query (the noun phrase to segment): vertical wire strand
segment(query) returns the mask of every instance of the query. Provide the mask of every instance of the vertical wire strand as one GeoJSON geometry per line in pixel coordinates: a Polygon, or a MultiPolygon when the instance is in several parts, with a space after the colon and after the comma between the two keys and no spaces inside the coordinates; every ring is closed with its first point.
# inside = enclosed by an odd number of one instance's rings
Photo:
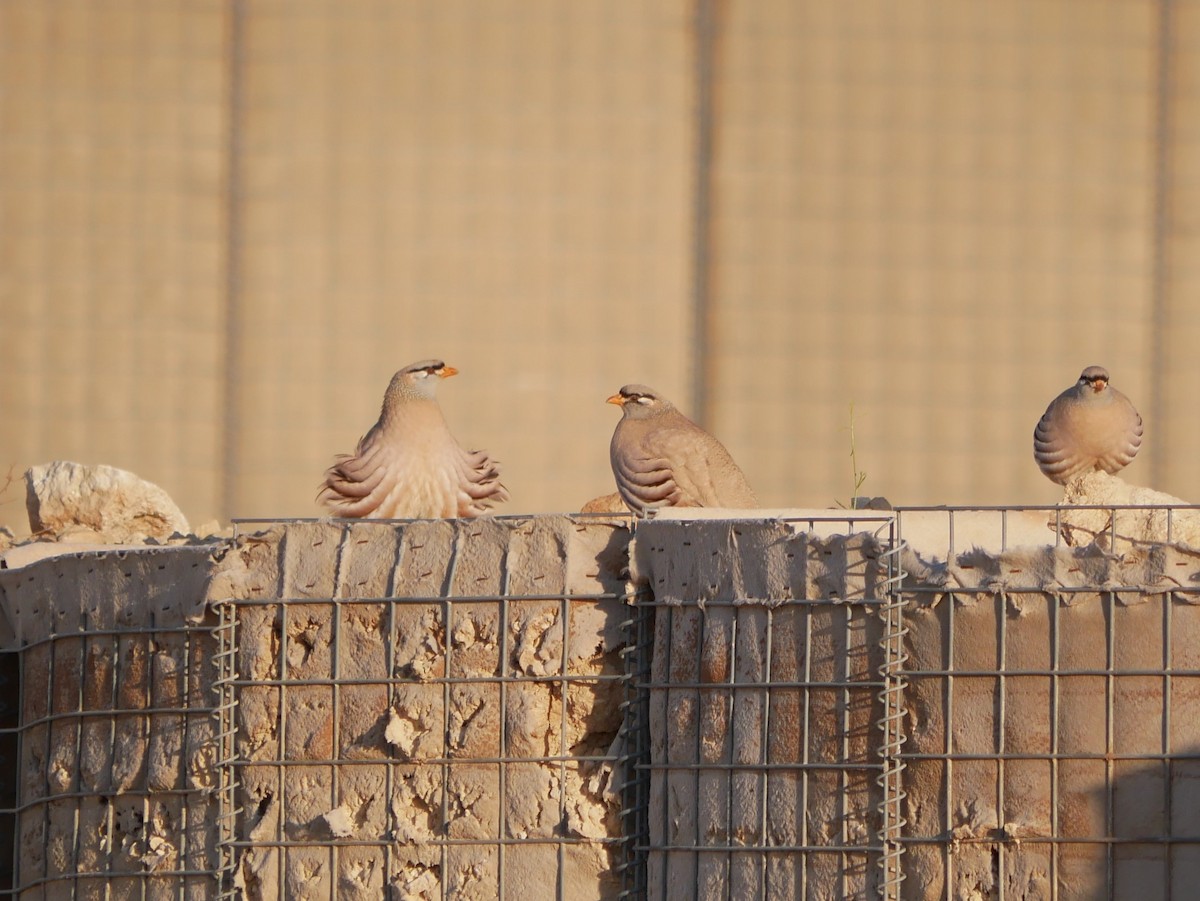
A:
{"type": "MultiPolygon", "coordinates": [[[[1049,716],[1050,732],[1050,802],[1051,832],[1053,836],[1059,836],[1059,791],[1060,711],[1061,627],[1062,602],[1057,595],[1051,594],[1047,600],[1050,612],[1051,676],[1051,691],[1049,716]]],[[[1058,885],[1060,865],[1059,843],[1053,841],[1050,845],[1050,889],[1051,901],[1059,901],[1058,885]]]]}
{"type": "Polygon", "coordinates": [[[282,889],[286,886],[286,866],[289,850],[284,842],[286,835],[284,830],[288,815],[287,772],[284,761],[288,758],[287,744],[288,676],[287,656],[288,634],[288,606],[285,599],[281,598],[279,603],[280,631],[278,669],[280,684],[279,688],[278,739],[279,744],[278,763],[276,767],[278,810],[275,831],[275,840],[280,843],[276,850],[277,885],[282,889]]]}
{"type": "Polygon", "coordinates": [[[898,901],[904,878],[902,838],[906,824],[903,807],[906,796],[903,786],[903,775],[906,768],[903,752],[905,742],[904,723],[907,713],[905,698],[908,682],[906,674],[907,653],[904,644],[907,633],[903,617],[905,599],[903,593],[903,539],[897,523],[892,523],[887,550],[884,551],[885,577],[880,596],[882,625],[879,702],[881,714],[876,726],[881,733],[878,751],[882,769],[876,781],[883,793],[879,808],[880,822],[880,881],[877,888],[883,901],[898,901]]]}

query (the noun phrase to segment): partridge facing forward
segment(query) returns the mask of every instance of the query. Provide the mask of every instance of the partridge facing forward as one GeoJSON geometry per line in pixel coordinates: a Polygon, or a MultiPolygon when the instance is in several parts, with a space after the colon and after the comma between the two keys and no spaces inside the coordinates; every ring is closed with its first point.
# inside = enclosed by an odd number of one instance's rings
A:
{"type": "Polygon", "coordinates": [[[1034,431],[1034,456],[1043,473],[1054,482],[1064,485],[1076,475],[1095,469],[1112,474],[1127,466],[1134,458],[1142,444],[1143,426],[1141,417],[1127,397],[1109,385],[1109,373],[1101,366],[1091,366],[1083,371],[1077,383],[1062,393],[1049,405],[1034,431]]]}
{"type": "Polygon", "coordinates": [[[458,371],[439,360],[424,360],[397,371],[386,390],[379,419],[359,442],[354,455],[340,455],[326,473],[318,498],[335,516],[351,518],[436,518],[473,517],[483,514],[494,504],[508,499],[508,493],[499,480],[499,465],[484,451],[465,451],[451,435],[434,393],[439,380],[455,375],[458,371]]]}
{"type": "Polygon", "coordinates": [[[647,510],[668,506],[749,508],[757,505],[757,500],[745,477],[723,445],[676,409],[671,402],[649,387],[631,383],[606,400],[622,407],[622,417],[615,429],[610,446],[610,459],[619,493],[631,510],[643,516],[647,510]]]}

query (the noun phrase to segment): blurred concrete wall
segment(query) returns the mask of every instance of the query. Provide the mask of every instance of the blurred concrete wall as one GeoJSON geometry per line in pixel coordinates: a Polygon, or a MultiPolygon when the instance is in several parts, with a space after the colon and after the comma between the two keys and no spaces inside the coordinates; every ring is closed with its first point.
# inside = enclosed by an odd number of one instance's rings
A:
{"type": "MultiPolygon", "coordinates": [[[[572,509],[611,488],[606,446],[618,413],[602,400],[625,381],[650,382],[698,415],[728,444],[767,504],[826,506],[851,495],[850,406],[864,491],[908,503],[1045,503],[1059,496],[1031,462],[1031,430],[1047,402],[1091,363],[1104,363],[1147,418],[1147,442],[1128,479],[1200,501],[1200,477],[1186,449],[1200,437],[1192,401],[1200,384],[1200,255],[1200,0],[921,0],[853,3],[680,0],[643,5],[600,2],[392,3],[381,0],[106,0],[102,3],[5,0],[0,12],[0,463],[17,468],[58,457],[122,465],[164,486],[196,523],[213,516],[310,515],[323,468],[371,425],[391,372],[418,358],[439,355],[463,371],[440,391],[450,424],[463,443],[490,448],[504,463],[513,512],[572,509]]],[[[19,490],[0,496],[0,523],[21,521],[19,490]]]]}

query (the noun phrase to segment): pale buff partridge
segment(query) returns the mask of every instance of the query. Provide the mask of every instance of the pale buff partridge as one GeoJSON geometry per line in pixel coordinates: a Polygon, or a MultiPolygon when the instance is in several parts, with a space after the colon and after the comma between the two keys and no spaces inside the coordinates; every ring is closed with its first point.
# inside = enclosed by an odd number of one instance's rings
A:
{"type": "Polygon", "coordinates": [[[610,447],[610,459],[619,493],[631,510],[642,515],[655,508],[668,506],[751,508],[757,505],[757,500],[740,469],[720,442],[677,410],[668,400],[649,387],[633,384],[623,387],[607,401],[622,406],[622,417],[615,428],[610,447]]]}
{"type": "Polygon", "coordinates": [[[1112,474],[1127,466],[1134,458],[1142,444],[1143,426],[1141,417],[1127,397],[1109,385],[1109,374],[1102,366],[1091,366],[1083,371],[1077,383],[1059,395],[1049,406],[1037,425],[1034,435],[1034,456],[1043,473],[1055,483],[1065,484],[1080,473],[1097,470],[1112,474]]]}
{"type": "Polygon", "coordinates": [[[334,516],[352,518],[436,518],[473,517],[486,513],[493,504],[507,500],[509,494],[499,480],[499,465],[484,451],[464,451],[449,430],[434,394],[439,380],[455,375],[458,371],[438,360],[426,360],[406,366],[394,375],[385,394],[379,419],[359,442],[354,455],[340,455],[327,472],[317,501],[324,503],[334,516]]]}

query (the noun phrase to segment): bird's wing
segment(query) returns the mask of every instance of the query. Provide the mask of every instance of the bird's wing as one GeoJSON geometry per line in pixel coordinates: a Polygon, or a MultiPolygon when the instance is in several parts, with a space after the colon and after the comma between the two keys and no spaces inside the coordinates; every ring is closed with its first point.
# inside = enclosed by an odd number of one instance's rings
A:
{"type": "Polygon", "coordinates": [[[485,450],[466,451],[456,445],[458,452],[456,461],[458,474],[458,516],[476,516],[488,511],[493,505],[509,500],[508,491],[499,479],[500,471],[499,464],[485,450]]]}
{"type": "Polygon", "coordinates": [[[1065,393],[1052,402],[1039,421],[1034,431],[1034,457],[1043,473],[1054,482],[1065,484],[1071,477],[1094,464],[1085,456],[1068,426],[1074,408],[1079,403],[1065,393]]]}
{"type": "Polygon", "coordinates": [[[339,455],[335,462],[325,473],[325,480],[317,497],[334,515],[351,518],[368,516],[375,512],[392,491],[399,475],[394,452],[385,439],[380,423],[376,423],[360,440],[354,455],[339,455]]]}
{"type": "Polygon", "coordinates": [[[675,477],[683,496],[683,505],[744,508],[756,506],[757,500],[744,475],[726,448],[712,435],[689,421],[679,427],[661,431],[659,438],[663,455],[675,462],[675,477]]]}
{"type": "Polygon", "coordinates": [[[1111,388],[1115,396],[1114,401],[1106,411],[1106,439],[1098,454],[1098,466],[1111,475],[1131,463],[1141,447],[1144,430],[1143,420],[1128,398],[1111,388]]]}
{"type": "Polygon", "coordinates": [[[647,509],[676,503],[680,496],[671,461],[660,453],[653,440],[653,431],[648,429],[644,423],[622,420],[615,429],[610,449],[610,459],[618,491],[631,509],[642,513],[647,509]]]}

